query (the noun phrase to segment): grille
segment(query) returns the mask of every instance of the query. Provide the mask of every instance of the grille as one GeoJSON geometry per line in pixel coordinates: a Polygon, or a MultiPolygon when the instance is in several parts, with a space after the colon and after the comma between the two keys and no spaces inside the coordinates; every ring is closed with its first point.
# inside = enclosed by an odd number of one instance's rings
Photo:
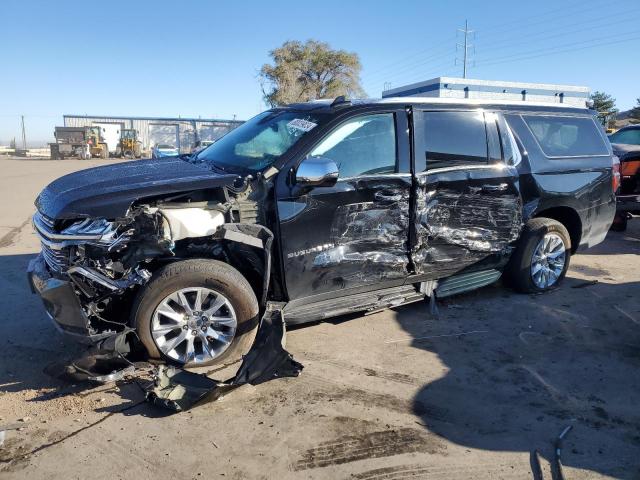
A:
{"type": "Polygon", "coordinates": [[[34,215],[33,220],[34,228],[41,241],[41,249],[43,257],[49,268],[55,272],[64,273],[69,268],[70,264],[71,247],[63,247],[61,243],[53,239],[56,234],[54,221],[38,212],[34,215]]]}
{"type": "Polygon", "coordinates": [[[70,247],[66,247],[58,249],[52,248],[41,241],[42,250],[42,254],[47,265],[54,271],[60,273],[66,272],[70,265],[70,247]]]}

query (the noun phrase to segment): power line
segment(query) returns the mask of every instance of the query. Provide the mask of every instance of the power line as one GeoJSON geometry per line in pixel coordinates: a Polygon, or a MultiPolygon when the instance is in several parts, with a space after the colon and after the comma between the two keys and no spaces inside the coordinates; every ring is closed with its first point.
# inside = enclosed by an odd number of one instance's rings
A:
{"type": "MultiPolygon", "coordinates": [[[[586,8],[584,7],[590,3],[584,0],[576,0],[576,1],[558,8],[547,11],[541,14],[530,16],[528,14],[526,24],[523,23],[521,18],[515,18],[508,21],[497,24],[490,25],[484,29],[490,32],[495,32],[484,35],[485,39],[495,37],[496,33],[499,35],[517,29],[520,34],[523,30],[521,29],[562,18],[558,14],[568,10],[573,12],[579,6],[578,15],[583,14],[595,9],[601,9],[602,5],[599,0],[595,0],[597,4],[586,8]],[[531,19],[541,19],[532,23],[531,19]]],[[[381,68],[379,68],[365,74],[365,78],[370,82],[374,78],[384,77],[390,71],[395,70],[395,66],[409,62],[415,62],[415,59],[427,52],[431,52],[440,50],[437,46],[442,46],[450,42],[455,41],[455,37],[452,39],[448,39],[418,53],[407,56],[400,60],[392,62],[381,68]]],[[[431,55],[422,60],[431,59],[431,55]]],[[[442,57],[446,54],[435,56],[442,57]]],[[[423,60],[422,64],[427,63],[423,60]]],[[[410,68],[415,65],[409,65],[410,68]]]]}
{"type": "MultiPolygon", "coordinates": [[[[614,40],[607,42],[601,42],[594,45],[589,45],[552,51],[547,51],[548,49],[533,51],[528,54],[522,56],[514,55],[491,61],[480,63],[479,66],[488,66],[505,63],[510,63],[545,56],[549,56],[558,54],[595,48],[637,40],[640,40],[640,36],[614,40]]],[[[639,33],[636,31],[626,33],[639,33]]]]}

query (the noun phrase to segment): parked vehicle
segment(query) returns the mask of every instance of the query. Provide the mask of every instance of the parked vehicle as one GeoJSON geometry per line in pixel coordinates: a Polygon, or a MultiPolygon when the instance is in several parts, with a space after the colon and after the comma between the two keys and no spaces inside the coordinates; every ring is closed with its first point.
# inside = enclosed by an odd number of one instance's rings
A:
{"type": "Polygon", "coordinates": [[[50,159],[63,159],[66,157],[75,157],[83,159],[87,159],[94,157],[108,158],[109,153],[107,144],[101,135],[98,127],[55,127],[54,134],[56,141],[55,143],[50,143],[50,159]]]}
{"type": "Polygon", "coordinates": [[[117,152],[116,151],[119,144],[120,139],[121,135],[122,124],[118,123],[110,123],[94,122],[93,126],[98,128],[100,133],[101,137],[108,146],[110,155],[116,156],[117,152]]]}
{"type": "Polygon", "coordinates": [[[131,159],[134,158],[141,158],[142,152],[142,143],[138,139],[138,132],[134,129],[120,129],[120,138],[116,150],[116,156],[121,158],[123,157],[131,159]]]}
{"type": "Polygon", "coordinates": [[[332,102],[319,101],[269,110],[246,122],[197,155],[125,163],[69,174],[48,185],[36,200],[35,228],[42,241],[42,253],[29,265],[29,277],[50,315],[63,331],[94,343],[128,327],[135,328],[150,357],[187,365],[225,364],[246,353],[254,338],[261,312],[278,309],[288,324],[314,321],[352,312],[377,310],[432,297],[444,297],[488,285],[502,276],[519,292],[542,292],[556,287],[565,275],[572,253],[603,241],[615,213],[613,158],[610,144],[589,110],[552,104],[480,102],[460,100],[405,98],[352,102],[340,98],[332,102]]]}
{"type": "Polygon", "coordinates": [[[619,158],[620,164],[621,185],[617,193],[617,212],[612,226],[612,230],[619,231],[624,231],[627,227],[627,223],[631,213],[640,214],[640,125],[633,125],[622,128],[608,137],[612,145],[614,154],[619,158]]]}
{"type": "Polygon", "coordinates": [[[164,157],[177,156],[179,155],[179,150],[175,147],[171,145],[163,144],[159,144],[154,146],[152,150],[152,158],[155,159],[164,157]]]}
{"type": "Polygon", "coordinates": [[[203,150],[210,145],[211,145],[215,142],[213,141],[201,140],[197,140],[191,150],[191,153],[194,154],[199,152],[203,150]]]}

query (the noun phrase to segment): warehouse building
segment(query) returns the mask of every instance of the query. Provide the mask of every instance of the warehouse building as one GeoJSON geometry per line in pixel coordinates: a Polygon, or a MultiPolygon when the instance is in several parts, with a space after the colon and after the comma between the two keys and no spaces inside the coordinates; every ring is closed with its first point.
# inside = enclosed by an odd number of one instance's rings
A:
{"type": "Polygon", "coordinates": [[[449,77],[438,77],[429,80],[383,91],[382,98],[407,96],[449,98],[465,98],[485,100],[561,103],[571,106],[584,107],[589,99],[590,92],[589,88],[584,86],[498,81],[494,81],[449,77]]]}
{"type": "MultiPolygon", "coordinates": [[[[142,143],[143,151],[149,151],[156,145],[162,144],[177,147],[181,153],[189,153],[198,140],[203,141],[211,141],[216,140],[244,122],[235,120],[151,117],[98,116],[84,115],[63,115],[64,127],[102,126],[107,135],[119,136],[119,128],[134,129],[138,131],[138,138],[142,143]]],[[[107,139],[111,149],[116,147],[113,140],[107,139]]]]}

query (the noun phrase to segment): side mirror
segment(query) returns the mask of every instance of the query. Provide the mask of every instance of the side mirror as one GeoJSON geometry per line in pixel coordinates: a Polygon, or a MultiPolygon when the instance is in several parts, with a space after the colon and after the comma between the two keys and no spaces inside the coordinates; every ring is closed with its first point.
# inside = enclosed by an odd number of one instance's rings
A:
{"type": "Polygon", "coordinates": [[[335,185],[338,179],[339,173],[338,167],[334,161],[324,157],[311,157],[304,160],[298,167],[296,174],[296,184],[302,186],[330,187],[335,185]]]}

